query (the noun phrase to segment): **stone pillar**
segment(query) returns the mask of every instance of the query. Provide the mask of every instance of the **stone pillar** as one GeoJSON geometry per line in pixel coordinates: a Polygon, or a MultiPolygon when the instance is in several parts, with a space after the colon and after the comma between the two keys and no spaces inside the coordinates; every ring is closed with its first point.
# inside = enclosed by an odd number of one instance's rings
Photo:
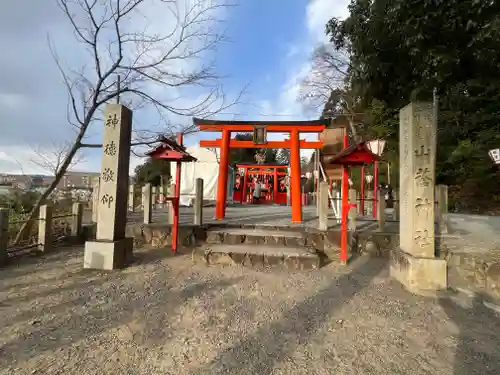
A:
{"type": "MultiPolygon", "coordinates": [[[[174,218],[174,211],[172,201],[169,201],[168,204],[168,214],[167,212],[168,222],[169,224],[173,224],[174,218]]],[[[175,192],[176,186],[174,183],[170,185],[169,192],[169,197],[173,197],[175,196],[175,192]]]]}
{"type": "Polygon", "coordinates": [[[392,216],[393,220],[399,220],[400,214],[400,208],[399,195],[399,191],[397,190],[393,190],[393,209],[392,216]]]}
{"type": "Polygon", "coordinates": [[[133,184],[129,184],[128,206],[128,211],[133,212],[135,212],[135,185],[133,184]]]}
{"type": "Polygon", "coordinates": [[[416,293],[433,292],[447,288],[447,282],[446,261],[435,257],[434,189],[435,183],[436,135],[436,122],[432,103],[422,102],[413,102],[400,110],[400,185],[400,248],[392,253],[391,264],[391,275],[401,282],[410,291],[416,293]]]}
{"type": "Polygon", "coordinates": [[[154,210],[157,208],[158,194],[158,190],[156,186],[152,186],[151,189],[151,202],[152,210],[154,210]]]}
{"type": "Polygon", "coordinates": [[[357,204],[357,191],[354,189],[349,189],[348,195],[349,203],[350,204],[355,205],[355,206],[349,209],[348,218],[348,230],[351,231],[355,231],[357,226],[356,223],[356,219],[358,215],[357,204]]]}
{"type": "Polygon", "coordinates": [[[334,198],[333,204],[335,204],[337,224],[341,224],[341,214],[342,216],[341,208],[341,194],[339,190],[338,189],[334,189],[332,190],[332,194],[333,200],[334,198]]]}
{"type": "Polygon", "coordinates": [[[204,182],[202,178],[197,178],[196,180],[195,191],[195,197],[193,206],[194,210],[194,225],[196,225],[201,226],[203,222],[203,187],[204,189],[203,182],[204,182]]]}
{"type": "Polygon", "coordinates": [[[164,188],[163,183],[159,188],[158,186],[159,191],[158,196],[158,201],[157,208],[162,209],[165,207],[164,198],[164,188]]]}
{"type": "Polygon", "coordinates": [[[107,104],[104,111],[103,153],[100,179],[98,216],[96,240],[85,242],[84,268],[108,270],[124,267],[132,260],[133,244],[133,238],[125,237],[127,214],[127,203],[129,179],[129,169],[132,123],[132,111],[120,104],[107,104]]]}
{"type": "Polygon", "coordinates": [[[153,210],[152,207],[152,188],[150,183],[148,183],[143,186],[142,190],[143,210],[143,220],[144,224],[150,224],[152,221],[152,214],[153,210]]]}
{"type": "Polygon", "coordinates": [[[360,192],[357,192],[357,209],[360,216],[364,216],[364,206],[363,209],[362,211],[361,208],[362,197],[360,192]]]}
{"type": "Polygon", "coordinates": [[[447,234],[448,232],[448,185],[437,185],[435,194],[437,202],[437,214],[438,234],[447,234]]]}
{"type": "Polygon", "coordinates": [[[323,181],[319,183],[318,206],[319,210],[318,215],[318,229],[325,232],[328,228],[328,219],[329,201],[328,192],[329,186],[327,182],[323,181]]]}
{"type": "Polygon", "coordinates": [[[98,217],[99,197],[99,193],[100,179],[97,179],[97,182],[95,183],[93,187],[92,198],[92,221],[93,223],[97,223],[98,217]]]}
{"type": "Polygon", "coordinates": [[[365,207],[366,212],[365,215],[369,217],[373,216],[373,192],[374,191],[370,190],[366,192],[365,207]]]}
{"type": "Polygon", "coordinates": [[[378,192],[377,213],[377,219],[379,230],[380,231],[384,231],[385,229],[385,223],[386,217],[385,213],[386,205],[385,197],[383,192],[379,190],[378,192]]]}
{"type": "Polygon", "coordinates": [[[47,252],[51,250],[52,246],[52,207],[48,205],[42,205],[40,208],[39,218],[38,225],[38,248],[40,251],[47,252]]]}
{"type": "Polygon", "coordinates": [[[73,214],[72,218],[71,227],[71,236],[75,238],[80,238],[80,237],[82,233],[83,213],[83,204],[78,202],[77,203],[73,203],[72,210],[72,214],[73,214]]]}
{"type": "Polygon", "coordinates": [[[8,246],[9,226],[9,216],[10,210],[7,208],[0,208],[0,267],[6,265],[8,258],[7,250],[8,246]]]}

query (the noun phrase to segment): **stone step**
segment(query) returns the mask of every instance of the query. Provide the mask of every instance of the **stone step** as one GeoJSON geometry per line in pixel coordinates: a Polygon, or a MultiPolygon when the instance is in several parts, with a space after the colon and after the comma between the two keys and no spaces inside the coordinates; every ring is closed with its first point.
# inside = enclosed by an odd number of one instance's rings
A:
{"type": "Polygon", "coordinates": [[[339,236],[334,233],[324,234],[324,233],[301,231],[291,231],[274,229],[254,228],[222,228],[220,229],[212,229],[207,232],[207,244],[217,244],[232,245],[245,244],[260,245],[281,246],[310,249],[308,252],[325,251],[325,248],[338,248],[339,240],[339,236]]]}
{"type": "Polygon", "coordinates": [[[214,244],[196,248],[193,250],[193,259],[196,263],[200,261],[210,265],[216,264],[229,265],[238,265],[256,267],[271,267],[306,270],[307,269],[318,269],[321,265],[321,259],[319,255],[301,247],[281,246],[276,245],[272,246],[267,245],[243,244],[234,245],[220,244],[214,244]]]}

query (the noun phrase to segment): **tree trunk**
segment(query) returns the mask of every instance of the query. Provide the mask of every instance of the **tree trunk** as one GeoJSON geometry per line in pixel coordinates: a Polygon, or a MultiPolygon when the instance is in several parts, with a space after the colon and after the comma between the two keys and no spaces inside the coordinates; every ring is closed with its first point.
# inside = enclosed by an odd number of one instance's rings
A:
{"type": "Polygon", "coordinates": [[[67,156],[64,162],[59,170],[55,175],[53,182],[49,186],[43,193],[37,201],[31,211],[26,220],[21,227],[14,241],[13,245],[18,245],[21,240],[28,229],[30,229],[29,223],[33,221],[41,206],[55,189],[59,183],[69,167],[75,155],[79,148],[79,141],[77,140],[72,147],[67,156]]]}

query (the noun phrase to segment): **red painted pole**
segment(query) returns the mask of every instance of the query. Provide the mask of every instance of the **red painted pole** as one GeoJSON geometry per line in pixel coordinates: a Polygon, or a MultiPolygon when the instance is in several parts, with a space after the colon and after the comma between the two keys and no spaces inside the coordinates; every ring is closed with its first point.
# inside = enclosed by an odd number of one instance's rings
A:
{"type": "MultiPolygon", "coordinates": [[[[180,196],[181,174],[181,163],[179,160],[176,164],[176,178],[175,187],[174,198],[172,202],[173,214],[172,241],[172,252],[177,253],[178,247],[179,217],[180,211],[179,213],[180,196]]],[[[181,132],[177,136],[177,143],[182,146],[183,140],[183,136],[181,132]]]]}
{"type": "MultiPolygon", "coordinates": [[[[342,168],[342,184],[341,193],[342,197],[341,218],[341,249],[340,258],[342,263],[347,263],[347,219],[349,208],[348,194],[349,184],[349,180],[348,167],[344,166],[342,168]]],[[[349,147],[349,141],[346,128],[346,133],[344,136],[344,149],[349,147]]]]}
{"type": "Polygon", "coordinates": [[[274,168],[273,173],[273,198],[274,204],[278,203],[276,202],[278,190],[278,179],[277,168],[274,168]]]}
{"type": "Polygon", "coordinates": [[[373,184],[374,182],[373,191],[373,218],[377,218],[377,205],[378,193],[379,175],[378,177],[379,171],[379,162],[375,160],[374,165],[374,173],[373,184]]]}
{"type": "Polygon", "coordinates": [[[292,223],[301,223],[302,221],[301,189],[300,168],[300,149],[299,130],[292,130],[290,133],[290,142],[291,146],[290,153],[290,159],[291,179],[290,184],[291,189],[290,193],[291,197],[292,215],[292,223]]]}
{"type": "Polygon", "coordinates": [[[364,216],[364,212],[365,194],[365,168],[366,167],[362,166],[361,171],[361,196],[360,207],[361,215],[364,216]]]}
{"type": "Polygon", "coordinates": [[[222,136],[220,152],[221,153],[219,163],[218,185],[217,187],[216,210],[216,219],[220,220],[224,219],[225,215],[226,202],[227,198],[227,188],[228,172],[230,144],[230,130],[222,130],[222,136]]]}
{"type": "Polygon", "coordinates": [[[349,185],[348,184],[348,167],[344,166],[342,168],[342,207],[341,212],[342,210],[341,227],[341,246],[340,259],[344,264],[347,263],[347,243],[348,245],[347,236],[347,218],[349,209],[348,192],[349,185]]]}

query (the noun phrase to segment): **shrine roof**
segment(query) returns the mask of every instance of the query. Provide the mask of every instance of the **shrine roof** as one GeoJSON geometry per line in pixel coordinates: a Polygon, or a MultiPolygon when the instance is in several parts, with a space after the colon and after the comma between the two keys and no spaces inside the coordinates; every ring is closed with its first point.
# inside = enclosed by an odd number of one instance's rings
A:
{"type": "Polygon", "coordinates": [[[236,163],[237,168],[238,167],[242,167],[261,168],[288,168],[288,164],[280,163],[268,163],[260,164],[253,162],[242,162],[240,163],[236,163]]]}
{"type": "Polygon", "coordinates": [[[162,138],[159,145],[150,151],[146,152],[146,156],[148,156],[154,159],[160,159],[172,161],[191,162],[197,161],[198,160],[187,152],[185,146],[179,144],[175,141],[171,139],[167,138],[162,138]]]}
{"type": "Polygon", "coordinates": [[[327,164],[350,165],[362,165],[376,161],[380,161],[380,157],[369,150],[366,145],[366,142],[363,141],[352,145],[344,149],[336,155],[328,159],[327,164]]]}

